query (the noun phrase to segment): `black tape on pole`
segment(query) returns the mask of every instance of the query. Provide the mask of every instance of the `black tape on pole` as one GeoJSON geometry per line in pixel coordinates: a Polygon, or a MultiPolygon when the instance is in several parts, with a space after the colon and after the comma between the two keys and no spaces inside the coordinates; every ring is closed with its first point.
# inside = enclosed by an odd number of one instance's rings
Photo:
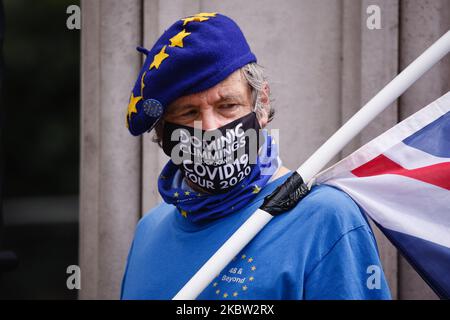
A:
{"type": "Polygon", "coordinates": [[[265,211],[273,216],[275,216],[285,212],[291,209],[297,205],[297,203],[309,193],[309,190],[307,186],[304,182],[301,176],[295,171],[283,184],[279,186],[269,195],[264,198],[264,201],[260,209],[265,211]]]}

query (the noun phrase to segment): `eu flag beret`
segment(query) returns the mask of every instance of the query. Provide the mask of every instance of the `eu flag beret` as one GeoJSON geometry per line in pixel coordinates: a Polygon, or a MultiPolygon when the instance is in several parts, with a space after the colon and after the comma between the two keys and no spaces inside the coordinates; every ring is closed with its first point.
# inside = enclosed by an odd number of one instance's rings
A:
{"type": "Polygon", "coordinates": [[[203,91],[214,86],[226,78],[236,70],[251,62],[256,62],[256,57],[252,52],[242,32],[236,23],[226,16],[216,13],[199,13],[176,22],[162,34],[150,51],[140,47],[136,48],[147,56],[131,93],[126,118],[127,127],[131,133],[136,136],[151,130],[162,116],[170,103],[182,96],[203,91]]]}

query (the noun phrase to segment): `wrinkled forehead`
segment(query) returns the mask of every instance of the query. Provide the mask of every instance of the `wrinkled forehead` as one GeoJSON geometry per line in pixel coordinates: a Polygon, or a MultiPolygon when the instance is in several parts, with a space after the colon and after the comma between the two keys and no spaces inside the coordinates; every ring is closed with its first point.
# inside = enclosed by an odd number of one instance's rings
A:
{"type": "Polygon", "coordinates": [[[247,81],[240,70],[237,70],[225,79],[216,85],[202,92],[182,96],[170,104],[168,110],[170,112],[174,111],[180,108],[183,108],[187,106],[195,107],[200,106],[203,104],[213,105],[217,103],[246,103],[251,97],[251,88],[247,81]]]}

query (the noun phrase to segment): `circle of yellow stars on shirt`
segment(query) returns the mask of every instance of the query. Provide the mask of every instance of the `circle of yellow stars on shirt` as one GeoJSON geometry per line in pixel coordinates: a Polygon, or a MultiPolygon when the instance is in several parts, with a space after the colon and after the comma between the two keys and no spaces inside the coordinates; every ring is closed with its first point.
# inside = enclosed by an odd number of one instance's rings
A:
{"type": "MultiPolygon", "coordinates": [[[[220,282],[217,281],[213,282],[212,286],[216,288],[215,293],[216,295],[220,295],[220,293],[223,298],[228,298],[230,295],[228,292],[223,292],[223,294],[219,288],[219,283],[220,282]]],[[[239,258],[242,260],[245,260],[250,264],[254,261],[253,257],[249,257],[248,259],[246,254],[242,254],[239,258]]],[[[247,291],[249,287],[247,285],[243,285],[241,288],[242,291],[247,291]]],[[[235,291],[231,294],[233,297],[237,297],[240,293],[237,291],[235,291]]],[[[253,282],[255,280],[254,276],[250,276],[248,279],[249,282],[253,282]]],[[[250,268],[251,271],[255,271],[256,267],[253,263],[250,268]]],[[[234,257],[232,261],[236,261],[239,257],[234,257]]],[[[216,277],[216,278],[220,278],[220,274],[216,277]]]]}
{"type": "MultiPolygon", "coordinates": [[[[144,81],[144,77],[146,76],[147,72],[153,69],[159,69],[160,66],[165,59],[169,58],[170,55],[166,52],[167,45],[164,45],[160,51],[155,55],[154,54],[153,60],[149,67],[147,71],[143,72],[140,81],[140,96],[134,96],[134,92],[132,91],[127,110],[126,121],[126,127],[129,128],[129,120],[132,114],[137,112],[136,104],[143,99],[143,90],[145,86],[144,81]]],[[[202,12],[186,18],[180,20],[183,21],[183,26],[184,26],[191,22],[201,22],[209,20],[211,18],[216,16],[218,14],[215,12],[202,12]]],[[[183,48],[184,46],[183,39],[190,35],[191,33],[186,31],[186,29],[184,29],[169,40],[170,42],[169,47],[176,47],[183,48]]]]}

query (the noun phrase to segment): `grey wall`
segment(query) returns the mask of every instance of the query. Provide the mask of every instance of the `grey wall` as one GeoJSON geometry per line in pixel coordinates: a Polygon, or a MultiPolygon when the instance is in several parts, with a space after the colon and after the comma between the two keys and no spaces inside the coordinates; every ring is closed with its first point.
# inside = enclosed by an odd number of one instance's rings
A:
{"type": "MultiPolygon", "coordinates": [[[[218,11],[232,17],[240,25],[259,61],[267,69],[278,114],[270,127],[280,129],[280,147],[282,159],[287,167],[294,170],[352,115],[403,68],[450,27],[450,2],[445,0],[424,1],[392,0],[361,1],[345,0],[298,1],[240,0],[219,1],[177,0],[167,1],[145,0],[105,0],[95,1],[83,0],[82,5],[82,132],[80,223],[80,256],[82,275],[81,298],[118,299],[123,269],[137,219],[160,200],[155,186],[156,178],[167,158],[151,140],[151,134],[136,139],[127,133],[124,116],[130,92],[143,57],[133,49],[140,44],[150,48],[160,34],[177,19],[199,12],[218,11]],[[370,3],[381,6],[382,30],[369,30],[366,26],[366,8],[370,3]]],[[[450,89],[450,62],[448,57],[428,73],[397,102],[381,115],[343,150],[342,157],[450,89]]],[[[383,263],[394,299],[437,298],[377,229],[376,234],[383,263]]]]}
{"type": "Polygon", "coordinates": [[[124,264],[136,222],[141,212],[141,141],[132,138],[125,128],[125,117],[127,101],[130,90],[130,84],[134,82],[140,66],[140,56],[133,51],[134,46],[141,41],[141,1],[117,1],[82,1],[82,22],[81,131],[80,229],[80,264],[82,272],[82,289],[79,296],[83,298],[117,298],[124,264]]]}

